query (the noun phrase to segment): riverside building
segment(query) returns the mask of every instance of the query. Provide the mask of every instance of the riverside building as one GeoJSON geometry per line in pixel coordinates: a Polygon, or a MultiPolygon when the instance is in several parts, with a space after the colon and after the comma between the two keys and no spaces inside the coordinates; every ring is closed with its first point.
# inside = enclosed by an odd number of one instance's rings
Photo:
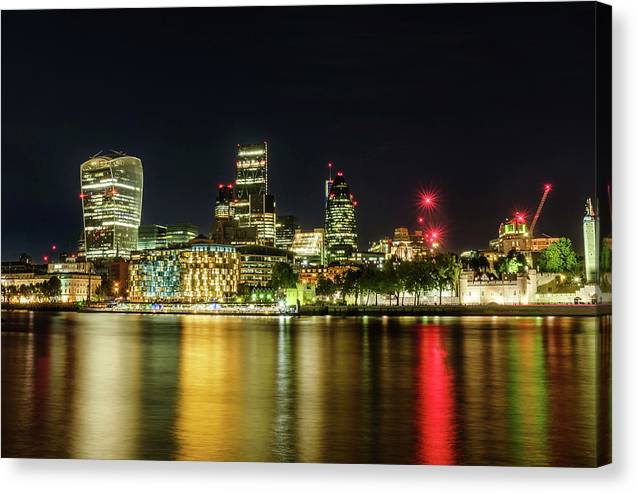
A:
{"type": "Polygon", "coordinates": [[[178,302],[185,303],[220,302],[237,293],[239,278],[239,255],[233,246],[215,244],[201,235],[185,245],[135,252],[132,256],[129,266],[129,277],[128,281],[129,300],[135,302],[178,302]]]}

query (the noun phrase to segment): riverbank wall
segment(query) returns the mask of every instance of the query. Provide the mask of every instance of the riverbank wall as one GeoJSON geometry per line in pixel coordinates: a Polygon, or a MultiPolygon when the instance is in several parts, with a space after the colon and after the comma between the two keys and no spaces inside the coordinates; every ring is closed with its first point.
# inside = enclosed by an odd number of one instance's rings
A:
{"type": "MultiPolygon", "coordinates": [[[[319,316],[323,315],[342,316],[494,316],[599,316],[612,314],[612,305],[608,304],[586,305],[571,305],[547,304],[545,305],[432,305],[410,306],[390,306],[386,305],[372,306],[333,305],[319,306],[311,305],[301,306],[299,316],[319,316]]],[[[151,313],[231,315],[243,315],[247,316],[262,315],[279,315],[277,309],[254,311],[234,310],[230,309],[206,311],[200,310],[173,310],[169,311],[136,309],[132,310],[121,310],[99,307],[85,307],[80,309],[77,304],[63,304],[2,304],[2,310],[56,311],[61,312],[77,311],[99,313],[151,313]]]]}
{"type": "Polygon", "coordinates": [[[497,315],[506,316],[598,316],[612,314],[611,304],[583,305],[552,305],[434,305],[412,306],[328,306],[302,306],[299,315],[362,316],[366,315],[381,316],[491,316],[497,315]]]}

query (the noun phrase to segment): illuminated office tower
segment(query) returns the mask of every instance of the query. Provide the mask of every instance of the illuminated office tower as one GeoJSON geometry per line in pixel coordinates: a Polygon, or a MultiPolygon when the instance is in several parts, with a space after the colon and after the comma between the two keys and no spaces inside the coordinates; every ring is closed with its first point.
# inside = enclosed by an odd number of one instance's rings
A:
{"type": "Polygon", "coordinates": [[[137,250],[145,250],[159,248],[166,246],[166,226],[155,224],[149,225],[141,225],[138,229],[138,237],[137,250]]]}
{"type": "Polygon", "coordinates": [[[143,187],[143,171],[141,159],[122,153],[115,152],[107,155],[95,155],[81,165],[80,172],[81,192],[86,256],[88,260],[130,256],[131,252],[137,249],[138,231],[141,218],[143,187]]]}
{"type": "Polygon", "coordinates": [[[294,261],[304,266],[318,266],[324,264],[324,244],[325,230],[321,228],[316,228],[310,232],[305,232],[298,230],[295,235],[290,250],[294,255],[294,261]]]}
{"type": "Polygon", "coordinates": [[[585,273],[587,283],[594,283],[598,282],[599,263],[598,247],[599,243],[599,218],[592,205],[592,201],[589,197],[586,202],[586,212],[583,221],[584,249],[585,273]]]}
{"type": "Polygon", "coordinates": [[[250,196],[257,194],[266,195],[268,191],[267,184],[267,168],[268,164],[267,147],[267,142],[258,144],[242,145],[237,145],[236,171],[236,184],[235,193],[236,197],[235,210],[235,215],[241,228],[251,226],[250,221],[250,196]]]}
{"type": "Polygon", "coordinates": [[[219,184],[218,189],[218,194],[215,203],[214,217],[215,221],[226,220],[234,217],[234,204],[235,196],[233,184],[223,185],[225,184],[219,184]]]}
{"type": "Polygon", "coordinates": [[[276,229],[276,247],[288,250],[291,246],[295,234],[300,228],[296,221],[296,217],[292,215],[283,215],[281,216],[277,216],[276,229]]]}
{"type": "Polygon", "coordinates": [[[199,233],[199,230],[197,226],[190,224],[172,224],[166,226],[166,246],[178,245],[187,243],[197,237],[199,233]]]}
{"type": "Polygon", "coordinates": [[[274,247],[276,239],[276,207],[273,195],[263,194],[251,194],[249,197],[249,222],[247,228],[256,228],[256,244],[261,245],[274,247]]]}
{"type": "Polygon", "coordinates": [[[325,219],[325,246],[327,261],[329,262],[350,260],[357,249],[356,203],[348,185],[344,178],[343,173],[339,171],[331,185],[327,203],[325,219]]]}

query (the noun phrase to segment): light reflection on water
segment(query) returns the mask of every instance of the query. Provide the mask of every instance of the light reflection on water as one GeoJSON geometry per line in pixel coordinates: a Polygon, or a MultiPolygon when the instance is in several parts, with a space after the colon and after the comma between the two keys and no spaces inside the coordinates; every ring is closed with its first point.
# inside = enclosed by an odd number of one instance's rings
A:
{"type": "Polygon", "coordinates": [[[351,318],[327,317],[234,317],[113,314],[2,312],[2,456],[7,457],[46,457],[197,460],[592,466],[609,459],[610,373],[610,317],[373,317],[351,318]]]}

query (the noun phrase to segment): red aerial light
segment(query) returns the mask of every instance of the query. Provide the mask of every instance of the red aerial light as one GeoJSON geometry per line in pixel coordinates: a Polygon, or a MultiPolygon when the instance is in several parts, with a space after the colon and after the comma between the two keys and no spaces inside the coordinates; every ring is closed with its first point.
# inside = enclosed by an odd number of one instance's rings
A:
{"type": "Polygon", "coordinates": [[[218,187],[220,189],[221,189],[225,186],[223,184],[219,184],[218,187]]]}
{"type": "Polygon", "coordinates": [[[343,172],[342,171],[338,171],[337,174],[337,176],[341,177],[343,176],[343,172]]]}
{"type": "Polygon", "coordinates": [[[232,184],[228,184],[227,188],[228,187],[230,189],[234,188],[233,187],[233,185],[232,184]]]}
{"type": "Polygon", "coordinates": [[[51,249],[54,251],[57,249],[56,245],[52,245],[51,249]]]}
{"type": "Polygon", "coordinates": [[[358,201],[354,201],[353,204],[355,207],[358,206],[358,201]]]}
{"type": "Polygon", "coordinates": [[[328,162],[328,166],[330,169],[333,165],[332,162],[328,162]]]}
{"type": "Polygon", "coordinates": [[[418,220],[419,223],[423,223],[424,219],[421,217],[419,217],[418,220]]]}
{"type": "Polygon", "coordinates": [[[43,256],[43,260],[44,262],[48,262],[49,259],[48,256],[43,256]]]}
{"type": "Polygon", "coordinates": [[[85,194],[81,193],[80,192],[79,197],[81,199],[83,199],[87,196],[85,194]]]}
{"type": "Polygon", "coordinates": [[[545,184],[544,188],[546,192],[547,191],[550,191],[552,189],[552,185],[550,184],[545,184]]]}

